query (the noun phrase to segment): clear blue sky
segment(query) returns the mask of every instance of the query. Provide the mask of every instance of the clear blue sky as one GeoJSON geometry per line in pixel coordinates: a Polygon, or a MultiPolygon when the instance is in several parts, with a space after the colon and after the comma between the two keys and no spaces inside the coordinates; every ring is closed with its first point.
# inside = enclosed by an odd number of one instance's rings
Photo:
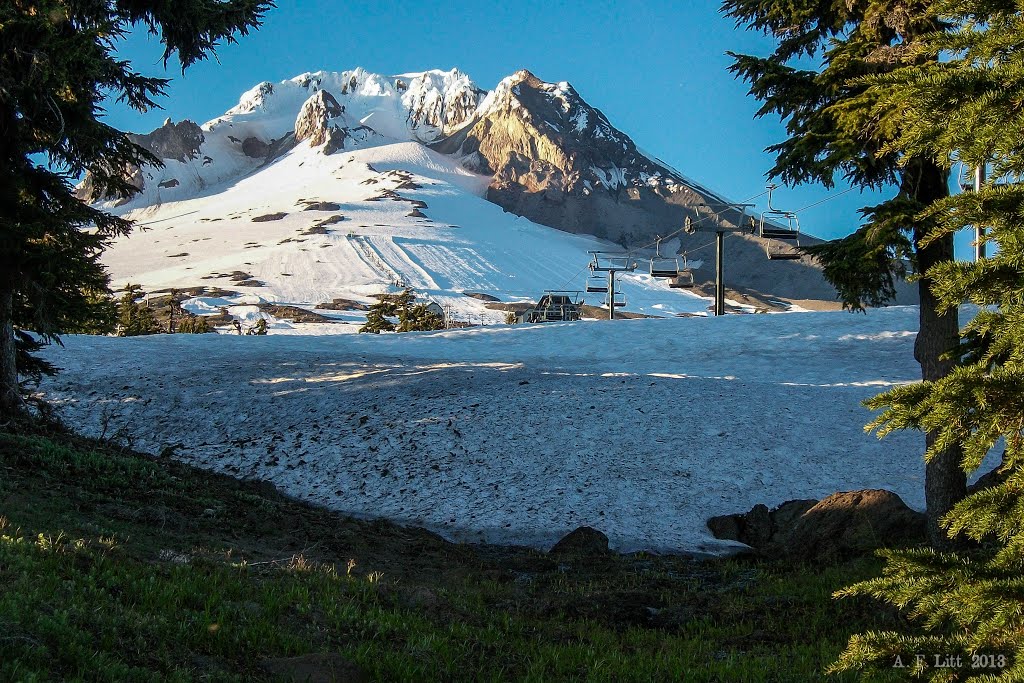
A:
{"type": "MultiPolygon", "coordinates": [[[[279,8],[269,11],[263,28],[236,44],[221,46],[215,59],[196,65],[182,75],[172,62],[165,73],[159,58],[161,50],[156,40],[139,34],[124,42],[119,53],[144,73],[174,78],[159,110],[142,115],[110,102],[107,122],[128,131],[149,131],[168,117],[206,122],[236,104],[240,94],[262,80],[279,81],[307,71],[352,69],[359,65],[372,72],[387,74],[458,67],[486,90],[517,69],[527,68],[546,81],[570,81],[580,94],[644,149],[735,202],[763,192],[772,159],[763,148],[784,138],[782,126],[775,118],[754,119],[758,104],[726,70],[730,62],[725,51],[767,54],[773,45],[765,36],[737,29],[717,12],[718,2],[681,3],[676,1],[562,3],[555,0],[520,0],[514,3],[421,0],[386,3],[343,3],[324,0],[278,0],[279,8]]],[[[858,208],[877,202],[877,197],[853,191],[800,214],[803,230],[830,239],[850,233],[859,224],[858,208]]],[[[846,189],[842,184],[830,192],[819,186],[778,189],[776,205],[796,210],[846,189]]]]}

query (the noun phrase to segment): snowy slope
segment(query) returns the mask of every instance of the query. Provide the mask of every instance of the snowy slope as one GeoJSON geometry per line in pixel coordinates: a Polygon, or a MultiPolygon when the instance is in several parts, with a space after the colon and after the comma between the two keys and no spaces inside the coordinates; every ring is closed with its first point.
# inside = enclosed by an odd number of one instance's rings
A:
{"type": "Polygon", "coordinates": [[[580,524],[606,531],[614,548],[724,552],[731,546],[713,539],[704,525],[707,517],[850,489],[885,488],[897,492],[910,506],[923,509],[923,438],[898,433],[881,442],[861,429],[870,416],[859,403],[887,386],[918,379],[912,350],[918,315],[916,308],[892,308],[862,316],[843,313],[563,323],[540,326],[498,326],[433,333],[333,337],[167,335],[139,338],[69,337],[45,356],[66,370],[42,387],[64,418],[90,435],[127,426],[139,449],[157,454],[172,446],[176,458],[233,475],[270,480],[288,494],[345,511],[425,526],[452,538],[547,545],[580,524]]]}
{"type": "MultiPolygon", "coordinates": [[[[253,174],[211,186],[197,197],[140,207],[140,199],[120,208],[146,228],[118,241],[104,257],[117,287],[131,281],[150,289],[205,286],[239,291],[231,274],[245,272],[262,286],[246,287],[247,298],[232,298],[229,302],[276,301],[312,306],[341,297],[371,303],[370,295],[391,289],[399,281],[443,305],[450,305],[457,316],[502,322],[504,313],[486,309],[481,301],[462,295],[467,291],[493,295],[505,301],[534,300],[546,289],[583,289],[590,250],[610,248],[606,242],[537,225],[507,212],[481,198],[490,178],[470,173],[452,159],[415,142],[396,142],[328,155],[304,142],[253,174]],[[313,201],[337,205],[329,210],[303,210],[313,201]],[[316,224],[329,219],[340,221],[318,229],[316,224]],[[275,221],[259,219],[285,213],[275,221]]],[[[637,273],[622,278],[629,310],[659,315],[706,311],[708,301],[637,273]]],[[[598,304],[600,295],[592,295],[588,303],[598,304]]],[[[200,312],[202,300],[189,307],[200,312]]],[[[346,331],[345,325],[328,331],[346,331]]]]}

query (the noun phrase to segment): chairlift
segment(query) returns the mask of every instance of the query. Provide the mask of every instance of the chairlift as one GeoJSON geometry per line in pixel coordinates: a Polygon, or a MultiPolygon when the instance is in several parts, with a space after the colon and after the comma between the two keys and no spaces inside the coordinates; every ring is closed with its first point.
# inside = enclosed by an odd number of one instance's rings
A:
{"type": "Polygon", "coordinates": [[[801,252],[795,249],[795,245],[786,244],[774,239],[768,239],[766,245],[766,253],[769,260],[799,260],[802,256],[801,252]]]}
{"type": "MultiPolygon", "coordinates": [[[[614,297],[614,301],[612,302],[612,306],[617,308],[626,306],[626,301],[624,293],[616,292],[614,297]]],[[[605,305],[608,305],[608,296],[605,299],[605,305]]]]}
{"type": "Polygon", "coordinates": [[[593,259],[589,267],[592,272],[625,271],[631,271],[635,269],[636,263],[630,261],[631,255],[618,253],[610,254],[606,252],[600,252],[595,251],[591,252],[593,259]]]}
{"type": "Polygon", "coordinates": [[[758,231],[759,237],[764,239],[790,241],[796,242],[798,247],[800,229],[799,220],[795,212],[778,209],[772,205],[772,192],[777,186],[771,183],[768,187],[768,210],[761,214],[758,231]]]}
{"type": "Polygon", "coordinates": [[[651,258],[650,263],[650,276],[660,278],[676,278],[680,271],[679,264],[676,258],[662,256],[660,253],[660,243],[663,239],[659,236],[656,236],[656,256],[651,258]]]}
{"type": "Polygon", "coordinates": [[[587,278],[585,289],[586,292],[604,293],[608,292],[608,281],[606,277],[599,275],[592,275],[587,278]]]}
{"type": "Polygon", "coordinates": [[[683,252],[681,259],[681,266],[678,270],[676,275],[669,283],[669,288],[693,288],[695,284],[694,276],[692,270],[689,266],[685,252],[683,252]]]}

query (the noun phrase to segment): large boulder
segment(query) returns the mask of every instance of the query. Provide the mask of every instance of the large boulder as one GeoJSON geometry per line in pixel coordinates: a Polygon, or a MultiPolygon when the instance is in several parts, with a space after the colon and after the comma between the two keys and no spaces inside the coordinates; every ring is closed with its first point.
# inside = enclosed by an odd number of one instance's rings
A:
{"type": "Polygon", "coordinates": [[[785,541],[786,553],[799,559],[842,559],[881,548],[919,542],[925,538],[925,515],[909,508],[897,494],[885,490],[863,490],[834,494],[821,501],[802,515],[785,541]]]}
{"type": "Polygon", "coordinates": [[[578,528],[564,537],[553,546],[549,552],[553,555],[570,555],[585,556],[604,555],[609,553],[609,539],[605,534],[591,527],[586,526],[578,528]]]}
{"type": "Polygon", "coordinates": [[[758,504],[747,513],[715,517],[708,520],[708,526],[716,538],[743,542],[769,558],[782,556],[805,561],[835,561],[869,553],[878,548],[910,544],[923,540],[925,535],[925,515],[911,509],[893,492],[882,490],[862,490],[834,494],[820,501],[808,500],[789,501],[772,510],[758,504]]]}
{"type": "Polygon", "coordinates": [[[707,525],[717,539],[738,541],[757,549],[766,548],[791,532],[796,520],[805,512],[817,504],[818,500],[792,500],[784,503],[773,510],[762,504],[755,505],[748,513],[717,516],[708,520],[707,525]]]}

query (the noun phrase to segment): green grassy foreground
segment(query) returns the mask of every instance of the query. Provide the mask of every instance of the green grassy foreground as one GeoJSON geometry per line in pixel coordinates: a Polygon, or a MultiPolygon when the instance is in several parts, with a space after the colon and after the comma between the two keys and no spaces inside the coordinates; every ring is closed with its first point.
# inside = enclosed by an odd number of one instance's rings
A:
{"type": "Polygon", "coordinates": [[[558,559],[527,549],[453,545],[426,531],[352,519],[287,499],[265,484],[239,481],[57,432],[46,435],[0,431],[0,681],[86,680],[107,681],[176,681],[323,680],[333,662],[350,661],[372,680],[818,681],[854,631],[893,625],[894,616],[867,602],[831,600],[833,590],[879,572],[874,558],[826,568],[804,568],[736,560],[708,562],[646,555],[558,559]],[[332,655],[280,662],[313,652],[332,655]]]}

